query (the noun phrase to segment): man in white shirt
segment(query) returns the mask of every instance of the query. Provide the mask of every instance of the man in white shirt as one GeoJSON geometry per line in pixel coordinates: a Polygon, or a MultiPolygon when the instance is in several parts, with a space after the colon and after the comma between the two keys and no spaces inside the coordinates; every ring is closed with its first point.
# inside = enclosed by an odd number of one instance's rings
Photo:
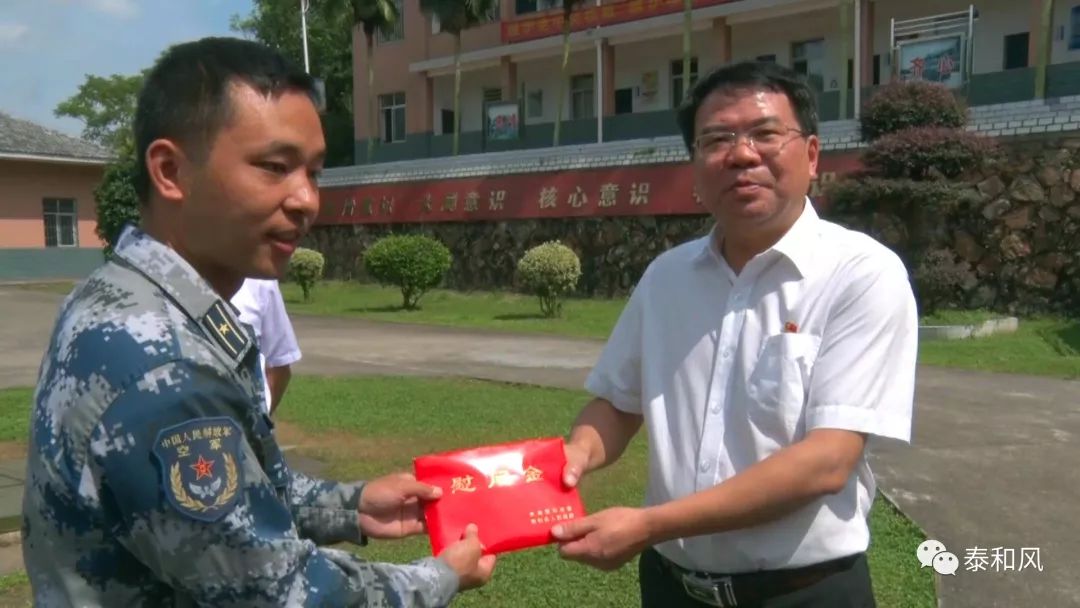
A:
{"type": "Polygon", "coordinates": [[[291,365],[301,360],[301,353],[290,321],[287,314],[278,281],[247,278],[230,302],[240,311],[239,317],[242,322],[250,324],[254,329],[260,352],[261,369],[265,370],[266,388],[265,394],[267,412],[271,414],[275,411],[291,379],[291,365]]]}
{"type": "Polygon", "coordinates": [[[865,455],[867,444],[883,439],[910,441],[917,348],[917,313],[906,268],[894,253],[870,238],[819,218],[807,196],[820,153],[814,95],[797,73],[773,64],[742,63],[721,68],[699,81],[679,113],[679,123],[691,154],[697,192],[716,221],[711,234],[661,254],[643,274],[585,386],[595,398],[581,412],[567,440],[565,482],[574,486],[582,476],[616,460],[643,424],[649,439],[649,475],[644,508],[611,508],[554,528],[562,556],[603,569],[618,568],[638,554],[642,607],[717,606],[875,606],[865,552],[870,541],[867,520],[876,489],[865,455]]]}

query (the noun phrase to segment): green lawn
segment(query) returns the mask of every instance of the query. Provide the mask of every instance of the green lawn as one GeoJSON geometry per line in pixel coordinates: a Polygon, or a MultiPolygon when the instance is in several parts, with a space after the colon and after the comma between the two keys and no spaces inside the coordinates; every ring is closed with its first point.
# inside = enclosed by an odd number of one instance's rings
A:
{"type": "Polygon", "coordinates": [[[25,440],[28,434],[29,416],[29,409],[32,402],[33,390],[26,388],[0,390],[0,441],[8,441],[25,440]]]}
{"type": "Polygon", "coordinates": [[[1018,331],[1011,334],[999,334],[983,338],[963,340],[923,342],[920,347],[920,362],[932,365],[973,369],[992,372],[1044,375],[1066,378],[1080,378],[1080,320],[1065,320],[1053,318],[1021,319],[1018,331]]]}
{"type": "MultiPolygon", "coordinates": [[[[608,336],[625,303],[625,299],[574,299],[566,303],[563,318],[545,319],[540,317],[537,299],[510,293],[492,292],[465,293],[436,289],[421,300],[421,310],[407,311],[400,309],[400,295],[398,290],[353,282],[331,282],[318,285],[311,302],[304,303],[297,285],[283,284],[283,290],[291,313],[358,317],[377,321],[443,325],[532,333],[550,333],[568,336],[603,339],[608,336]]],[[[1080,379],[1080,320],[1039,318],[1021,320],[1019,331],[1013,334],[961,341],[923,341],[920,350],[920,363],[990,371],[1046,375],[1080,379]]],[[[995,315],[985,311],[942,311],[923,320],[923,324],[977,324],[995,315]]]]}
{"type": "MultiPolygon", "coordinates": [[[[395,470],[410,470],[413,456],[441,450],[532,437],[563,435],[586,398],[582,392],[463,380],[376,377],[360,378],[323,378],[302,376],[295,378],[278,413],[282,444],[295,445],[300,453],[328,462],[327,476],[342,479],[376,476],[395,470]]],[[[580,606],[636,606],[636,561],[616,571],[605,574],[559,558],[551,545],[501,556],[491,585],[462,595],[454,606],[525,608],[580,606]]],[[[931,608],[935,604],[932,574],[916,562],[913,551],[924,539],[918,529],[879,498],[871,514],[873,541],[869,560],[880,607],[885,608],[931,608]]],[[[639,505],[646,474],[646,443],[640,438],[633,442],[621,462],[586,479],[582,490],[587,509],[592,512],[612,505],[639,505]]],[[[426,537],[415,537],[404,542],[375,542],[361,552],[371,560],[405,562],[430,554],[426,537]]],[[[27,391],[0,391],[0,429],[26,428],[27,391]],[[22,403],[22,412],[16,412],[15,403],[22,403]]],[[[0,604],[24,603],[27,596],[25,578],[0,579],[0,604]]]]}
{"type": "Polygon", "coordinates": [[[424,295],[419,310],[409,311],[401,309],[400,290],[355,282],[328,281],[316,286],[310,302],[304,303],[298,285],[285,283],[282,289],[290,313],[359,317],[376,321],[443,325],[534,333],[546,333],[579,337],[606,338],[625,303],[625,299],[574,299],[565,304],[563,317],[556,319],[542,318],[537,298],[506,292],[459,292],[448,290],[434,290],[424,295]]]}

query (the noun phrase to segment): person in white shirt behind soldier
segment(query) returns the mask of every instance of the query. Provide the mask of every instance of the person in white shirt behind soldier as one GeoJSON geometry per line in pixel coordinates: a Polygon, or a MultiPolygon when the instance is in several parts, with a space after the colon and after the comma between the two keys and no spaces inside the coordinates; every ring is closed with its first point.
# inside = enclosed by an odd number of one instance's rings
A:
{"type": "Polygon", "coordinates": [[[292,377],[292,365],[301,359],[302,354],[284,304],[284,300],[277,280],[247,278],[230,301],[239,311],[239,319],[253,327],[260,353],[260,369],[264,372],[266,405],[267,413],[274,414],[292,377]]]}
{"type": "Polygon", "coordinates": [[[614,507],[553,528],[562,557],[606,570],[618,568],[637,556],[642,608],[707,606],[820,607],[876,606],[866,556],[870,538],[867,520],[876,490],[866,450],[878,441],[910,442],[917,353],[917,312],[907,269],[896,254],[873,239],[820,218],[808,196],[820,154],[815,96],[801,75],[778,65],[749,62],[720,67],[698,82],[678,112],[678,122],[691,156],[696,191],[716,222],[710,234],[660,254],[644,272],[585,385],[593,397],[573,424],[566,445],[565,483],[575,487],[582,477],[617,460],[643,425],[648,435],[649,475],[643,508],[614,507]]]}

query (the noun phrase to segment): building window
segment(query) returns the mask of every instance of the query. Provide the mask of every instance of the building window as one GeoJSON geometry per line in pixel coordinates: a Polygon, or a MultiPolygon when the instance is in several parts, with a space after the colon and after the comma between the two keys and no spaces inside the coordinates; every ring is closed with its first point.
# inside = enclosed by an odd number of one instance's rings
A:
{"type": "MultiPolygon", "coordinates": [[[[871,85],[876,86],[880,84],[880,55],[875,54],[873,57],[872,68],[872,82],[869,83],[865,81],[860,84],[864,87],[871,86],[871,85]]],[[[854,73],[854,63],[852,59],[849,59],[847,66],[847,77],[848,81],[847,88],[853,89],[854,83],[853,79],[854,73]]]]}
{"type": "Polygon", "coordinates": [[[765,55],[760,55],[756,57],[756,62],[771,63],[776,63],[776,54],[767,54],[765,55]]]}
{"type": "Polygon", "coordinates": [[[562,0],[516,0],[515,5],[515,14],[520,15],[554,9],[562,7],[562,0]]]}
{"type": "Polygon", "coordinates": [[[1030,37],[1028,32],[1023,32],[1004,36],[1004,45],[1003,69],[1008,70],[1027,67],[1029,64],[1029,45],[1030,37]]]}
{"type": "Polygon", "coordinates": [[[614,90],[615,115],[628,114],[633,112],[633,88],[623,88],[614,90]]]}
{"type": "Polygon", "coordinates": [[[536,89],[528,93],[526,100],[526,110],[528,118],[541,118],[543,115],[543,89],[536,89]]]}
{"type": "MultiPolygon", "coordinates": [[[[683,75],[683,59],[671,60],[671,77],[672,107],[677,108],[680,104],[688,87],[685,88],[685,79],[683,75]]],[[[698,61],[696,57],[691,57],[690,68],[689,86],[692,87],[697,80],[698,76],[698,61]]]]}
{"type": "Polygon", "coordinates": [[[43,215],[46,247],[73,247],[78,245],[77,230],[78,225],[76,211],[76,204],[74,199],[60,199],[48,198],[43,200],[43,215]]]}
{"type": "Polygon", "coordinates": [[[1070,26],[1069,49],[1071,50],[1080,49],[1080,6],[1075,6],[1071,9],[1070,18],[1070,26]]]}
{"type": "Polygon", "coordinates": [[[824,91],[824,63],[825,48],[823,39],[792,43],[792,68],[797,72],[806,76],[808,81],[813,89],[819,92],[824,91]]]}
{"type": "Polygon", "coordinates": [[[379,96],[379,104],[381,119],[381,129],[380,136],[383,142],[391,143],[405,141],[405,92],[398,92],[379,96]]]}
{"type": "Polygon", "coordinates": [[[454,128],[455,112],[451,109],[441,109],[441,134],[445,135],[453,133],[454,128]]]}
{"type": "Polygon", "coordinates": [[[403,0],[392,0],[397,10],[398,18],[394,26],[391,31],[387,33],[380,30],[376,38],[378,44],[397,41],[404,39],[404,27],[405,17],[404,13],[403,0]]]}
{"type": "Polygon", "coordinates": [[[594,79],[592,74],[571,76],[571,119],[587,119],[595,117],[595,100],[594,79]]]}

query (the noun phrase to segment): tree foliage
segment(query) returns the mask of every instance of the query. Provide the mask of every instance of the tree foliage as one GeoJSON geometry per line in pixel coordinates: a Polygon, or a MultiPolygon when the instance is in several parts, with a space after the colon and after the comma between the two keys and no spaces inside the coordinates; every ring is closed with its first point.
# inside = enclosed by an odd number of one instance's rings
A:
{"type": "Polygon", "coordinates": [[[538,297],[543,315],[550,318],[560,316],[565,297],[575,289],[582,273],[579,259],[572,249],[556,241],[550,241],[529,249],[520,260],[517,266],[518,277],[525,291],[538,297]]]}
{"type": "Polygon", "coordinates": [[[424,235],[391,235],[377,240],[364,254],[364,264],[367,272],[381,284],[397,286],[401,291],[403,298],[403,308],[410,310],[416,309],[423,294],[440,283],[452,264],[452,256],[447,247],[437,240],[424,235]]]}
{"type": "Polygon", "coordinates": [[[961,129],[967,124],[967,110],[948,88],[938,83],[913,81],[892,83],[884,86],[868,101],[860,117],[861,137],[866,141],[873,141],[883,136],[916,127],[940,127],[961,129]]]}
{"type": "Polygon", "coordinates": [[[454,63],[455,67],[454,96],[454,122],[452,148],[452,154],[456,156],[459,150],[461,114],[460,107],[461,58],[461,34],[464,30],[491,20],[500,0],[420,0],[421,9],[425,14],[435,16],[439,21],[441,30],[454,36],[454,63]]]}
{"type": "Polygon", "coordinates": [[[108,76],[87,75],[85,80],[76,93],[59,104],[54,110],[55,116],[79,119],[84,123],[82,138],[100,145],[122,156],[130,155],[134,149],[133,136],[133,123],[137,97],[146,74],[145,70],[135,75],[125,75],[115,74],[108,76]]]}
{"type": "Polygon", "coordinates": [[[126,223],[139,223],[141,209],[134,185],[135,163],[130,157],[112,164],[106,170],[102,180],[94,190],[97,218],[96,234],[106,243],[105,250],[106,255],[110,255],[126,223]]]}
{"type": "Polygon", "coordinates": [[[914,127],[883,136],[873,142],[863,156],[863,161],[869,170],[884,178],[907,178],[919,180],[937,178],[955,179],[980,166],[999,157],[1001,149],[997,141],[979,134],[946,127],[914,127]]]}
{"type": "Polygon", "coordinates": [[[298,284],[302,288],[304,302],[310,301],[312,292],[315,286],[322,279],[325,266],[325,258],[321,253],[315,250],[301,247],[297,249],[289,259],[287,274],[288,279],[298,284]]]}
{"type": "MultiPolygon", "coordinates": [[[[313,0],[313,7],[306,14],[309,62],[311,75],[324,81],[326,96],[326,108],[322,122],[327,145],[327,167],[353,164],[353,134],[352,21],[347,2],[333,2],[313,0]]],[[[299,0],[252,0],[252,10],[247,16],[233,15],[230,24],[233,31],[272,47],[298,66],[304,66],[303,43],[301,32],[300,5],[299,0]]]]}

